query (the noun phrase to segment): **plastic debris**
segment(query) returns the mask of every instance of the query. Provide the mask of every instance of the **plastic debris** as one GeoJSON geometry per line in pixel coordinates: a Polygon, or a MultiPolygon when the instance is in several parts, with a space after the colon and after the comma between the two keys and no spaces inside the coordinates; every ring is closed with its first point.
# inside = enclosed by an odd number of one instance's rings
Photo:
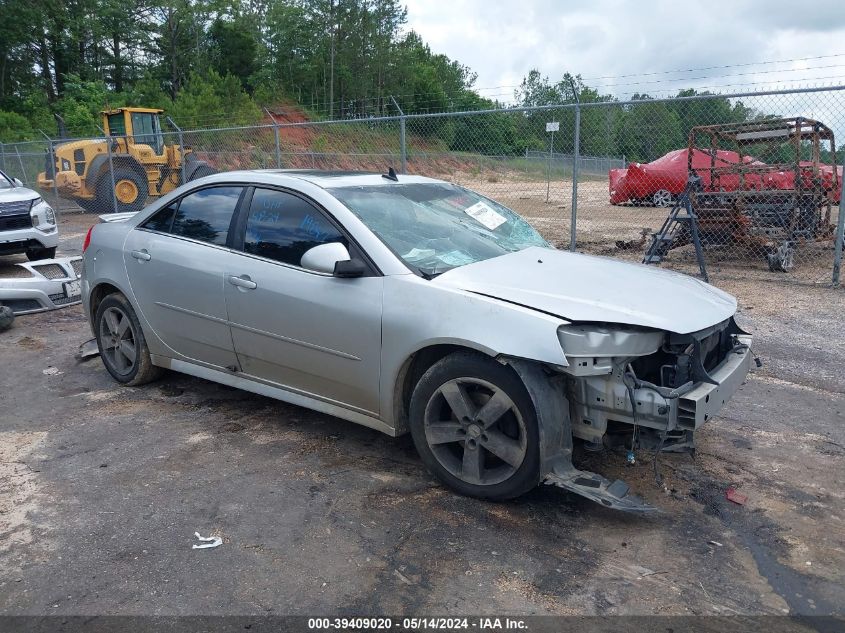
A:
{"type": "Polygon", "coordinates": [[[193,544],[191,549],[199,549],[216,548],[222,544],[222,538],[216,536],[204,537],[199,534],[199,532],[195,532],[195,537],[199,540],[203,542],[202,544],[193,544]]]}
{"type": "Polygon", "coordinates": [[[723,544],[714,540],[710,540],[709,542],[708,540],[708,544],[714,545],[720,547],[724,546],[723,545],[723,544]]]}
{"type": "Polygon", "coordinates": [[[634,453],[633,450],[629,450],[627,453],[626,459],[628,464],[632,465],[636,463],[636,458],[634,453]]]}
{"type": "Polygon", "coordinates": [[[91,339],[80,345],[77,357],[78,360],[85,360],[99,355],[99,351],[96,339],[91,339]]]}
{"type": "Polygon", "coordinates": [[[53,376],[55,375],[59,375],[63,373],[57,368],[53,366],[50,366],[45,369],[41,372],[45,375],[53,376]]]}
{"type": "Polygon", "coordinates": [[[736,504],[741,505],[745,505],[748,500],[748,496],[741,493],[737,491],[734,487],[730,487],[726,492],[726,498],[730,501],[736,504]]]}

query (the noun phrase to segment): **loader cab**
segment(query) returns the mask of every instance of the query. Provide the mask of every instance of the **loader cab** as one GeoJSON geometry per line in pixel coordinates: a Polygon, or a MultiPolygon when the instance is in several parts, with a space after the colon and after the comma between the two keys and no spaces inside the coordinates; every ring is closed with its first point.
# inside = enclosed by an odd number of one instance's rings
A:
{"type": "Polygon", "coordinates": [[[160,124],[159,115],[164,111],[157,109],[135,108],[122,108],[103,112],[103,129],[108,136],[125,138],[128,145],[136,144],[149,146],[158,157],[164,153],[164,141],[160,124]]]}

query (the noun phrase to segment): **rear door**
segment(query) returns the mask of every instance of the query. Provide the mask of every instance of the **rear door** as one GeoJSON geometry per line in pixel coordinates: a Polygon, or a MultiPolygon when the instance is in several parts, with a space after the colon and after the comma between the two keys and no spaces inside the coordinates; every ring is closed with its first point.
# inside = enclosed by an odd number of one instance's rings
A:
{"type": "Polygon", "coordinates": [[[174,357],[181,357],[224,368],[236,368],[237,362],[230,331],[224,296],[225,273],[232,266],[231,259],[240,256],[230,250],[231,227],[237,206],[245,190],[242,185],[210,186],[193,192],[155,214],[142,225],[130,232],[124,247],[124,259],[136,305],[159,338],[174,352],[174,357]]]}
{"type": "Polygon", "coordinates": [[[292,192],[256,187],[248,205],[244,204],[237,246],[243,247],[243,254],[230,270],[225,292],[235,347],[243,373],[287,387],[291,390],[372,414],[378,413],[383,278],[373,269],[365,277],[345,279],[304,269],[299,265],[302,255],[313,246],[340,241],[355,255],[357,248],[334,222],[312,202],[292,192]]]}

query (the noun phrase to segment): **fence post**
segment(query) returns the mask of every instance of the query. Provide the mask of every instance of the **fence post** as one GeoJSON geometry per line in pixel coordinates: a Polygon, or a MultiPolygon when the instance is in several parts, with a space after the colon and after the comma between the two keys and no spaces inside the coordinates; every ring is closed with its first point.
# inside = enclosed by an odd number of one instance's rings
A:
{"type": "MultiPolygon", "coordinates": [[[[843,178],[840,179],[840,199],[838,207],[838,214],[833,271],[832,278],[832,284],[834,288],[838,288],[840,284],[840,278],[842,257],[843,245],[843,239],[845,236],[845,212],[843,206],[845,195],[845,155],[843,155],[843,178]]],[[[834,175],[836,169],[834,160],[834,175]]]]}
{"type": "MultiPolygon", "coordinates": [[[[116,193],[113,162],[112,155],[112,137],[107,137],[106,142],[108,155],[109,169],[109,175],[111,182],[111,190],[113,206],[113,212],[118,212],[116,193]]],[[[184,173],[184,159],[183,162],[183,175],[184,173]]]]}
{"type": "Polygon", "coordinates": [[[6,166],[5,151],[5,144],[1,142],[0,143],[0,162],[2,162],[2,169],[5,173],[7,170],[6,166]]]}
{"type": "Polygon", "coordinates": [[[264,110],[269,117],[274,126],[275,146],[275,152],[276,164],[277,168],[282,169],[281,157],[280,134],[279,125],[275,118],[266,106],[264,110]]]}
{"type": "MultiPolygon", "coordinates": [[[[53,141],[43,130],[38,130],[48,141],[49,154],[53,167],[53,191],[55,199],[55,210],[58,214],[60,204],[59,199],[59,195],[57,185],[57,174],[61,167],[57,163],[57,158],[53,141]]],[[[20,155],[18,154],[21,165],[21,169],[25,174],[22,162],[20,159],[20,155]]]]}
{"type": "Polygon", "coordinates": [[[406,134],[406,118],[401,108],[398,104],[392,94],[390,98],[400,115],[400,146],[401,168],[401,174],[407,174],[407,157],[406,134]]]}
{"type": "MultiPolygon", "coordinates": [[[[182,180],[181,184],[185,184],[187,182],[186,173],[185,147],[184,144],[183,131],[168,115],[167,119],[168,123],[175,129],[176,129],[179,141],[181,170],[182,180]]],[[[111,153],[109,150],[109,160],[111,166],[111,153]]],[[[112,175],[112,182],[113,186],[112,188],[114,191],[114,181],[112,175]]],[[[115,202],[115,211],[116,209],[116,200],[115,202]]],[[[109,141],[109,148],[111,144],[109,141]]]]}
{"type": "Polygon", "coordinates": [[[580,154],[580,104],[577,98],[577,91],[576,94],[575,119],[574,142],[572,184],[571,218],[570,235],[570,251],[576,251],[577,202],[577,197],[579,170],[580,154]]]}

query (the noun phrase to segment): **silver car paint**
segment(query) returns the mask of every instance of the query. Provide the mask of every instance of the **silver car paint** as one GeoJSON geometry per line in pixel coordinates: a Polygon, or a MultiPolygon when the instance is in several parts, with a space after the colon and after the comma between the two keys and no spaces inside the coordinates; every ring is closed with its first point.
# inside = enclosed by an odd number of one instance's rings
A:
{"type": "Polygon", "coordinates": [[[616,323],[651,328],[684,334],[698,331],[728,318],[736,312],[736,302],[733,297],[695,278],[665,270],[603,257],[533,247],[524,250],[453,269],[435,278],[434,283],[494,297],[554,314],[572,321],[616,323]]]}
{"type": "MultiPolygon", "coordinates": [[[[92,235],[92,247],[85,252],[84,305],[90,311],[90,290],[103,281],[120,288],[136,308],[140,306],[129,281],[130,262],[124,263],[125,239],[138,233],[136,226],[176,197],[213,182],[261,184],[292,187],[315,200],[337,218],[383,273],[383,321],[379,371],[370,365],[358,378],[372,390],[353,402],[337,399],[337,386],[326,388],[319,379],[303,383],[301,388],[278,389],[267,377],[254,380],[221,371],[218,363],[193,359],[170,348],[147,319],[139,314],[155,363],[263,393],[272,392],[274,396],[398,435],[406,430],[397,415],[396,386],[410,357],[425,346],[448,343],[476,349],[495,357],[517,357],[563,367],[568,363],[557,335],[558,328],[570,322],[565,318],[632,323],[687,332],[701,321],[711,326],[733,313],[736,304],[729,296],[703,283],[660,270],[613,261],[611,279],[605,260],[544,249],[508,255],[451,271],[430,282],[415,276],[353,214],[322,187],[359,184],[385,184],[379,176],[323,179],[318,176],[267,171],[259,172],[232,172],[203,178],[169,194],[145,210],[120,222],[98,225],[92,235]],[[517,273],[525,289],[521,291],[514,272],[504,276],[502,288],[495,287],[493,270],[510,257],[513,263],[530,263],[530,258],[549,259],[551,272],[542,274],[548,286],[544,293],[526,273],[517,273]],[[578,283],[592,298],[579,302],[574,286],[548,292],[576,275],[586,279],[592,264],[603,266],[602,280],[610,282],[614,274],[628,281],[612,285],[613,301],[583,278],[578,283]],[[663,316],[665,295],[680,291],[688,302],[685,309],[674,302],[669,312],[680,324],[663,316]],[[377,410],[359,404],[378,402],[377,410]],[[626,312],[625,304],[637,306],[626,312]],[[644,298],[641,292],[657,293],[644,298]]],[[[330,296],[314,297],[314,308],[332,315],[338,307],[330,296]]],[[[319,377],[323,368],[315,356],[314,365],[300,370],[319,377]]],[[[208,245],[219,258],[222,251],[247,260],[244,254],[208,245]]],[[[439,182],[419,177],[403,177],[403,182],[439,182]]],[[[323,346],[347,354],[340,344],[334,343],[323,346]]],[[[333,279],[339,284],[351,285],[362,280],[333,279]]],[[[282,336],[286,335],[270,331],[266,325],[258,330],[282,336]]],[[[343,324],[340,318],[334,325],[340,332],[343,324]]],[[[327,340],[314,333],[313,340],[327,340]]]]}

